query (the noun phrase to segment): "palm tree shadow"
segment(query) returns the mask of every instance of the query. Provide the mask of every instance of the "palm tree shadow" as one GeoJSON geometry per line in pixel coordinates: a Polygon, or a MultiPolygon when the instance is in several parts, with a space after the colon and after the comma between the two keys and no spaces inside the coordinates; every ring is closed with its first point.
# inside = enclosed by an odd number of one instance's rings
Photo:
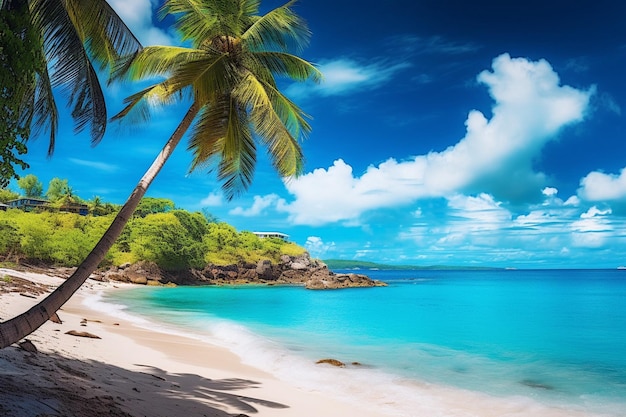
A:
{"type": "Polygon", "coordinates": [[[10,417],[30,415],[35,416],[94,417],[103,415],[117,417],[149,416],[154,417],[189,416],[231,417],[259,413],[259,406],[274,409],[286,409],[287,405],[249,395],[251,389],[260,388],[262,384],[251,380],[235,378],[219,379],[209,379],[198,375],[169,373],[154,366],[137,365],[141,370],[129,370],[94,360],[83,361],[68,358],[55,353],[40,353],[34,354],[11,348],[0,350],[0,415],[10,417]]]}
{"type": "Polygon", "coordinates": [[[184,397],[191,399],[200,400],[218,407],[226,405],[244,412],[257,413],[257,409],[253,404],[275,409],[288,408],[288,406],[275,402],[238,394],[239,391],[250,388],[260,388],[261,384],[255,381],[236,378],[231,378],[215,380],[206,378],[193,374],[172,374],[152,366],[142,365],[135,365],[146,368],[148,374],[156,378],[170,383],[176,390],[173,394],[172,398],[177,399],[184,397]]]}

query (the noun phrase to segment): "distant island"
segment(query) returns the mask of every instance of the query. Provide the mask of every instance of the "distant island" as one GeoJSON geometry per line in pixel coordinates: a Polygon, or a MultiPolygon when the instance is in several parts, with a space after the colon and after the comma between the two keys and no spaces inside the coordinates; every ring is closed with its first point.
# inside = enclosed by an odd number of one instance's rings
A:
{"type": "Polygon", "coordinates": [[[435,270],[500,270],[505,268],[486,267],[480,266],[459,266],[437,265],[424,266],[408,265],[398,265],[382,264],[373,262],[352,260],[330,259],[322,261],[332,270],[335,269],[342,269],[347,270],[351,269],[356,270],[435,270]]]}

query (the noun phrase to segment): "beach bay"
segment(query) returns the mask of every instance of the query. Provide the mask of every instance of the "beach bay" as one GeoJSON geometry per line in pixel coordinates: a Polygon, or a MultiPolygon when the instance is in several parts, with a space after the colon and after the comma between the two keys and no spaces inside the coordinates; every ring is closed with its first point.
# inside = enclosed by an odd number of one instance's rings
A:
{"type": "MultiPolygon", "coordinates": [[[[35,356],[13,347],[2,350],[3,379],[26,382],[53,380],[50,387],[41,387],[44,393],[58,385],[82,387],[84,397],[133,415],[176,415],[184,409],[187,415],[334,416],[622,416],[626,408],[626,365],[622,353],[626,348],[622,330],[626,327],[626,282],[622,271],[367,271],[372,278],[387,280],[389,287],[316,292],[297,287],[272,287],[260,286],[152,288],[91,281],[59,312],[64,324],[47,323],[30,338],[42,352],[35,356]],[[85,339],[63,334],[70,329],[90,331],[103,339],[85,339]],[[347,364],[341,368],[315,362],[329,357],[347,364]]],[[[14,294],[1,294],[1,317],[5,319],[16,310],[34,303],[32,299],[14,294]]],[[[58,286],[59,279],[36,275],[37,278],[58,286]]],[[[21,399],[14,393],[7,398],[21,399]]]]}

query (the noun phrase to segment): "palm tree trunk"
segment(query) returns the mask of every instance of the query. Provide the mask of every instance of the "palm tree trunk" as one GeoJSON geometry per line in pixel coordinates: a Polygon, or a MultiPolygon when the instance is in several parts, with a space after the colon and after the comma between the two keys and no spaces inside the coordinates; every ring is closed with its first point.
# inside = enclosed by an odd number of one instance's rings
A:
{"type": "Polygon", "coordinates": [[[107,253],[119,236],[152,182],[173,152],[199,111],[198,105],[194,103],[166,144],[139,182],[136,187],[107,230],[97,244],[73,274],[55,290],[36,305],[24,313],[0,324],[0,350],[20,340],[33,332],[47,321],[75,293],[102,261],[107,253]]]}

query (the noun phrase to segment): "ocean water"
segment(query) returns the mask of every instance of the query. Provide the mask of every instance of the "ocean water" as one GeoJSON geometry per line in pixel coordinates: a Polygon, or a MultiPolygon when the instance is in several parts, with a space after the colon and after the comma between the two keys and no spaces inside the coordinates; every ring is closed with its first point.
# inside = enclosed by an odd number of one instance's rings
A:
{"type": "Polygon", "coordinates": [[[389,416],[626,416],[626,270],[365,271],[370,277],[388,282],[388,287],[331,291],[311,291],[298,287],[214,287],[142,288],[106,293],[89,303],[114,314],[126,315],[141,323],[161,326],[162,330],[188,334],[228,347],[249,363],[302,387],[365,402],[389,416]],[[335,358],[349,365],[342,369],[314,364],[321,358],[335,358]]]}

